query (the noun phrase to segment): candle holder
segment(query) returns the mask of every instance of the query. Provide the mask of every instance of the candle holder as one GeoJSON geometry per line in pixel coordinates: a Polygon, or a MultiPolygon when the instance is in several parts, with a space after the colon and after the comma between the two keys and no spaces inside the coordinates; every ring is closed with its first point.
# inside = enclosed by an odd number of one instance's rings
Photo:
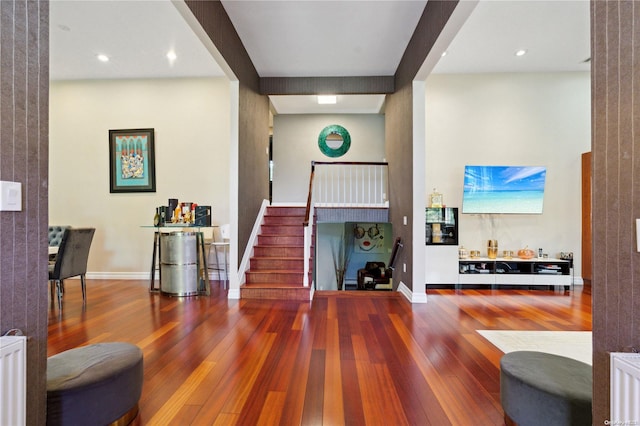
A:
{"type": "Polygon", "coordinates": [[[495,259],[497,258],[498,248],[498,244],[497,240],[488,240],[487,254],[489,259],[495,259]]]}

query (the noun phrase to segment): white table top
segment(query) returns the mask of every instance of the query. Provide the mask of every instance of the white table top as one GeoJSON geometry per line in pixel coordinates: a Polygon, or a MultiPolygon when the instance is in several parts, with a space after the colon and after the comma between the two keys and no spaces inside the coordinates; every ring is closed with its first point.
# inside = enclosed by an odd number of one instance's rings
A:
{"type": "Polygon", "coordinates": [[[464,258],[459,258],[459,261],[488,262],[567,262],[571,261],[566,259],[548,258],[543,258],[535,257],[528,259],[524,259],[516,257],[508,258],[499,257],[494,259],[492,259],[485,257],[479,257],[473,258],[469,256],[464,258]]]}

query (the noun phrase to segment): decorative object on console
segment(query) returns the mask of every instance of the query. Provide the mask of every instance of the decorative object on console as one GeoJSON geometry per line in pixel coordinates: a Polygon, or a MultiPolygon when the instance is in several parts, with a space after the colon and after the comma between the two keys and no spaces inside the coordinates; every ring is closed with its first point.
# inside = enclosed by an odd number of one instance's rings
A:
{"type": "Polygon", "coordinates": [[[531,259],[535,256],[535,252],[527,247],[524,248],[519,250],[518,250],[517,254],[519,258],[524,259],[531,259]]]}
{"type": "Polygon", "coordinates": [[[110,193],[145,192],[156,192],[154,138],[154,128],[142,129],[109,130],[110,193]]]}
{"type": "Polygon", "coordinates": [[[430,202],[429,207],[442,207],[444,206],[443,199],[443,195],[436,190],[436,188],[434,188],[432,193],[431,193],[429,198],[430,202]]]}
{"type": "Polygon", "coordinates": [[[488,240],[487,253],[488,258],[491,259],[495,259],[497,258],[498,248],[498,244],[497,240],[488,240]]]}
{"type": "Polygon", "coordinates": [[[462,246],[460,246],[458,250],[459,258],[460,259],[464,259],[468,258],[468,251],[462,246]]]}
{"type": "Polygon", "coordinates": [[[320,133],[318,139],[319,150],[326,156],[334,158],[343,156],[350,149],[351,140],[349,132],[343,127],[339,125],[328,125],[320,133]]]}
{"type": "Polygon", "coordinates": [[[567,260],[573,260],[573,252],[560,252],[560,259],[567,260]]]}

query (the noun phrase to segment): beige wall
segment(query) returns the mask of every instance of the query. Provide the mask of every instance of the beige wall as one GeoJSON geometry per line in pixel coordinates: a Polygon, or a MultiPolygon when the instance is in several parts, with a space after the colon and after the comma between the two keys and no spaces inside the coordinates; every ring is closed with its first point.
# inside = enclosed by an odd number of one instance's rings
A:
{"type": "Polygon", "coordinates": [[[147,278],[151,260],[152,230],[140,226],[152,224],[155,206],[164,205],[170,197],[212,206],[214,223],[227,223],[229,219],[229,161],[230,117],[229,82],[223,78],[213,79],[169,79],[53,82],[50,91],[50,205],[50,224],[97,227],[88,266],[90,276],[133,278],[147,278]],[[156,193],[109,193],[108,130],[127,128],[155,128],[156,193]]]}
{"type": "Polygon", "coordinates": [[[535,249],[540,247],[552,257],[563,251],[573,251],[576,263],[576,276],[581,272],[581,154],[590,150],[590,73],[557,73],[553,74],[506,74],[432,75],[426,81],[426,159],[425,176],[426,184],[425,205],[429,193],[435,188],[444,195],[445,205],[452,207],[461,207],[464,165],[539,165],[547,167],[543,215],[482,215],[460,214],[459,243],[469,249],[485,250],[487,239],[498,239],[500,249],[516,250],[525,246],[535,249]]]}
{"type": "Polygon", "coordinates": [[[307,115],[278,115],[274,117],[273,138],[273,159],[274,163],[273,180],[273,203],[306,203],[307,199],[311,161],[356,161],[379,162],[384,161],[384,115],[377,114],[307,115]],[[351,145],[349,150],[344,156],[337,158],[326,157],[320,150],[318,146],[318,137],[323,128],[335,124],[340,125],[347,129],[351,137],[351,145]]]}

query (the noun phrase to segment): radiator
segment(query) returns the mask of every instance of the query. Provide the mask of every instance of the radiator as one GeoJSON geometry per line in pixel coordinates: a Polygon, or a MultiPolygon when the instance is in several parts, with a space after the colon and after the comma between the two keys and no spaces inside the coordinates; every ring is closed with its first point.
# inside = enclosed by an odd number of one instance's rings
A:
{"type": "Polygon", "coordinates": [[[24,425],[26,422],[26,336],[2,336],[0,339],[0,425],[24,425]]]}
{"type": "Polygon", "coordinates": [[[611,353],[610,364],[610,383],[611,387],[610,420],[612,425],[619,424],[640,424],[640,354],[636,353],[611,353]]]}

